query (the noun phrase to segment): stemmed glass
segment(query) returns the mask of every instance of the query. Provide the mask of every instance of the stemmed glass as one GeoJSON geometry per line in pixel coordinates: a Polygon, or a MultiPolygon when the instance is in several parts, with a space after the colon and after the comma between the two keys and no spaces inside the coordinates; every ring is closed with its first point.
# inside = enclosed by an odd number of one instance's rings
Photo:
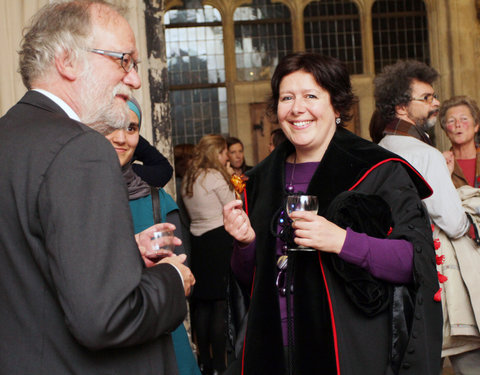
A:
{"type": "MultiPolygon", "coordinates": [[[[317,196],[307,195],[287,195],[286,209],[288,216],[294,211],[305,211],[312,212],[317,214],[319,206],[317,196]]],[[[303,246],[298,245],[296,248],[288,249],[295,251],[315,251],[315,249],[310,248],[303,246]]]]}

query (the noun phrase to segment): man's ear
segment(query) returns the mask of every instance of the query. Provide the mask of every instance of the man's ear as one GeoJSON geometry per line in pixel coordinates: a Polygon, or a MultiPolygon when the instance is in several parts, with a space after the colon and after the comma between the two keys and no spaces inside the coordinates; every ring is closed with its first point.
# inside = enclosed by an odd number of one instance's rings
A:
{"type": "Polygon", "coordinates": [[[397,116],[397,117],[402,118],[400,117],[408,116],[407,105],[403,104],[404,105],[399,105],[395,106],[395,112],[397,116]]]}
{"type": "Polygon", "coordinates": [[[79,66],[78,61],[72,55],[70,51],[63,50],[55,56],[55,66],[59,75],[65,79],[70,81],[74,81],[78,78],[79,74],[79,66]]]}

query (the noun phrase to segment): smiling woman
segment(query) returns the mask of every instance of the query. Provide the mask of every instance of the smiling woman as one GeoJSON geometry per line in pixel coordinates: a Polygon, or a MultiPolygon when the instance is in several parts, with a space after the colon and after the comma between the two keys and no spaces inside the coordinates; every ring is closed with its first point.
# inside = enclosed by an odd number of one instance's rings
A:
{"type": "Polygon", "coordinates": [[[336,129],[336,119],[340,114],[332,107],[329,93],[318,84],[312,74],[302,71],[297,71],[284,76],[280,85],[280,93],[277,114],[278,120],[285,134],[296,147],[297,152],[293,156],[299,163],[313,161],[320,161],[336,129]]]}
{"type": "MultiPolygon", "coordinates": [[[[140,106],[136,99],[132,98],[128,102],[130,123],[126,129],[118,129],[105,136],[114,147],[120,162],[129,197],[129,203],[133,221],[135,234],[140,232],[154,224],[154,218],[158,214],[159,221],[175,224],[175,235],[183,240],[183,236],[178,207],[172,197],[162,188],[153,188],[133,172],[131,161],[139,141],[139,131],[142,119],[140,106]],[[154,199],[152,194],[158,194],[158,204],[155,214],[152,203],[154,199]]],[[[181,323],[172,333],[175,354],[180,375],[201,375],[195,360],[184,325],[181,323]]],[[[176,246],[175,251],[176,255],[186,253],[182,242],[181,246],[176,246]]],[[[145,258],[145,262],[148,267],[159,260],[145,258]]]]}
{"type": "Polygon", "coordinates": [[[345,130],[341,124],[350,119],[350,110],[354,101],[349,75],[344,65],[336,59],[312,53],[296,53],[282,58],[272,77],[270,111],[277,119],[288,140],[280,145],[261,163],[246,173],[249,215],[245,213],[241,199],[224,206],[224,226],[236,240],[231,262],[233,271],[240,284],[252,291],[245,339],[239,367],[244,369],[243,374],[358,374],[359,369],[371,375],[399,372],[400,366],[414,373],[438,374],[440,370],[441,326],[441,305],[432,301],[438,285],[431,234],[420,199],[430,193],[429,188],[408,163],[394,154],[345,130]],[[319,204],[318,212],[297,211],[285,216],[286,196],[303,193],[317,197],[319,204]],[[409,299],[414,305],[405,304],[406,300],[394,306],[391,295],[410,294],[409,299]],[[420,350],[406,351],[406,342],[413,344],[410,332],[415,332],[420,350]],[[298,245],[315,251],[297,251],[298,245]],[[416,311],[415,319],[408,311],[416,311]]]}
{"type": "Polygon", "coordinates": [[[110,141],[118,155],[120,162],[122,166],[126,165],[132,158],[139,141],[139,130],[138,117],[135,112],[129,111],[130,122],[126,129],[119,129],[115,130],[107,135],[106,134],[106,138],[110,141]]]}

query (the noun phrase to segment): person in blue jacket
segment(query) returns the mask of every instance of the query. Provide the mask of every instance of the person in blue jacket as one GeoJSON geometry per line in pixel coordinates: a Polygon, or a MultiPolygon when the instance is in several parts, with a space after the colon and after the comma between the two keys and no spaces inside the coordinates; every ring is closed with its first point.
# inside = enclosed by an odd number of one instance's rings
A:
{"type": "MultiPolygon", "coordinates": [[[[129,107],[130,123],[126,129],[118,129],[106,135],[118,155],[129,196],[129,202],[134,225],[134,232],[138,233],[154,224],[154,215],[152,203],[152,193],[159,195],[160,221],[174,224],[176,228],[175,235],[182,240],[181,226],[178,207],[173,198],[162,188],[153,188],[136,174],[131,166],[135,150],[139,142],[139,131],[142,117],[140,107],[136,99],[132,98],[127,103],[129,107]]],[[[172,334],[175,352],[180,375],[197,375],[201,374],[192,351],[184,324],[180,325],[172,334]]],[[[181,245],[176,247],[175,254],[184,254],[186,249],[181,245]]]]}

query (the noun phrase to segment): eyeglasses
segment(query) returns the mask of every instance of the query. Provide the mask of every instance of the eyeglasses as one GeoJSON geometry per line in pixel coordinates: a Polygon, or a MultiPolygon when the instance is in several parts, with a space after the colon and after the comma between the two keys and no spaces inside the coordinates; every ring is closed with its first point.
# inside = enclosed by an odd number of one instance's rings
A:
{"type": "Polygon", "coordinates": [[[473,118],[471,117],[466,116],[462,116],[458,119],[453,117],[447,119],[445,123],[447,127],[451,128],[455,127],[456,124],[459,123],[464,126],[470,124],[468,123],[472,123],[474,126],[473,118]]]}
{"type": "Polygon", "coordinates": [[[141,62],[133,59],[132,55],[130,53],[118,52],[111,51],[98,49],[90,49],[87,51],[101,55],[113,57],[121,60],[121,65],[124,70],[128,73],[129,72],[133,69],[137,72],[138,72],[138,64],[141,62]]]}
{"type": "Polygon", "coordinates": [[[437,94],[433,93],[434,94],[427,94],[424,96],[420,98],[410,98],[411,101],[420,101],[425,102],[429,104],[431,104],[433,101],[433,99],[437,99],[438,101],[438,97],[437,94]]]}

